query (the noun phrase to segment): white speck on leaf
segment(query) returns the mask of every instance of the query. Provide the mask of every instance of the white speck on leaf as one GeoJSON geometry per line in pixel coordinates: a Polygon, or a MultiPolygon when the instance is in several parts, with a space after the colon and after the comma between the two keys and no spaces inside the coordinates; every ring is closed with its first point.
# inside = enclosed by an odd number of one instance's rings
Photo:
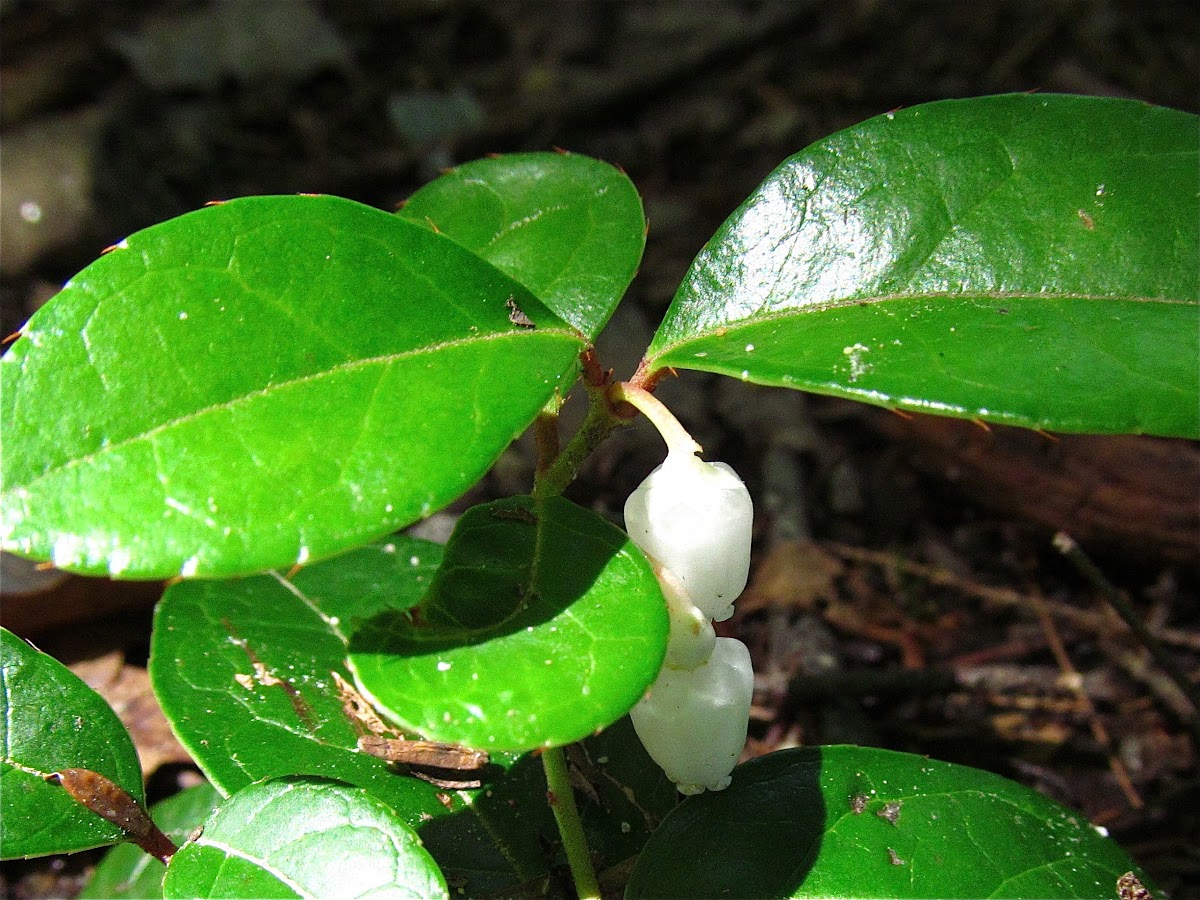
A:
{"type": "Polygon", "coordinates": [[[854,383],[862,376],[868,373],[873,369],[873,365],[864,359],[865,354],[870,353],[870,348],[861,343],[857,343],[843,348],[843,354],[848,358],[849,366],[849,380],[854,383]]]}

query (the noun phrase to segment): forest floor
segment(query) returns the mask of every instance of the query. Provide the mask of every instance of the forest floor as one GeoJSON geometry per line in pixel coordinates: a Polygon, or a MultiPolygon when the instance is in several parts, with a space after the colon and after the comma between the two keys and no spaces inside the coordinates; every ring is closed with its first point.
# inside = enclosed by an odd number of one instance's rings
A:
{"type": "MultiPolygon", "coordinates": [[[[193,3],[9,0],[0,4],[4,192],[0,324],[7,335],[101,249],[137,229],[220,198],[262,193],[331,192],[389,209],[443,168],[488,153],[561,147],[620,164],[642,192],[651,225],[645,259],[627,301],[598,345],[601,363],[628,377],[692,258],[729,212],[784,158],[836,130],[885,111],[937,99],[1030,90],[1130,97],[1200,112],[1200,14],[1193,3],[1013,0],[953,4],[839,0],[481,3],[458,0],[197,0],[193,3]],[[39,217],[21,213],[25,198],[38,200],[39,217]]],[[[1200,661],[1200,450],[1194,442],[1137,437],[1065,437],[890,413],[856,404],[685,373],[659,391],[713,457],[733,463],[760,499],[751,587],[726,630],[749,644],[757,673],[749,756],[796,744],[855,743],[900,749],[990,769],[1035,787],[1106,827],[1174,897],[1200,896],[1200,774],[1196,711],[1106,601],[1103,591],[1051,545],[1056,531],[1072,535],[1196,683],[1200,661]]],[[[161,585],[121,585],[38,570],[4,558],[2,623],[76,666],[127,716],[160,797],[190,777],[188,764],[155,709],[144,670],[150,611],[161,585]]],[[[653,432],[637,426],[597,452],[568,495],[618,521],[623,500],[662,454],[653,432]]],[[[3,865],[4,897],[68,896],[95,855],[3,865]]],[[[532,464],[530,442],[519,441],[468,500],[528,491],[532,464]]]]}

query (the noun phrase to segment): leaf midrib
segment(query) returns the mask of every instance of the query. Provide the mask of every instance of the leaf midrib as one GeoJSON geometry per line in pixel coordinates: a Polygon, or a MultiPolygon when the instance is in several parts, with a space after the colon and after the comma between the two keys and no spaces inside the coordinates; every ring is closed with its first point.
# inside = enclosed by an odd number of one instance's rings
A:
{"type": "Polygon", "coordinates": [[[994,291],[965,291],[959,292],[939,291],[935,292],[912,292],[841,298],[834,300],[817,301],[752,313],[735,320],[729,320],[677,340],[656,351],[650,359],[663,357],[677,349],[701,341],[746,327],[767,324],[780,320],[863,306],[872,306],[889,302],[926,301],[965,301],[977,300],[1022,302],[1059,302],[1068,301],[1122,303],[1159,303],[1167,305],[1200,307],[1200,300],[1168,297],[1127,296],[1065,292],[994,291]]]}
{"type": "Polygon", "coordinates": [[[406,358],[508,338],[536,337],[549,336],[566,338],[575,343],[582,343],[576,333],[564,328],[539,328],[534,332],[510,331],[473,335],[398,352],[354,359],[314,372],[269,384],[173,418],[133,435],[80,456],[73,457],[40,473],[35,477],[16,485],[6,485],[0,497],[10,496],[17,490],[28,490],[39,483],[74,467],[83,465],[141,441],[148,440],[171,429],[199,419],[216,411],[225,410],[267,395],[273,391],[310,382],[317,382],[326,377],[375,365],[385,365],[406,358]]]}

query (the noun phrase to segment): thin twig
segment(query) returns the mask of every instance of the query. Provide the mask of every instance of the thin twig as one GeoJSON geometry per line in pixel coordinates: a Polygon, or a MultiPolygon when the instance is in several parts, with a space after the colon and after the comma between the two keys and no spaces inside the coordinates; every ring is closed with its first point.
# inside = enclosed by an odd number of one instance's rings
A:
{"type": "Polygon", "coordinates": [[[1060,531],[1054,537],[1053,544],[1100,593],[1147,649],[1154,660],[1185,694],[1192,705],[1193,711],[1186,721],[1196,739],[1200,743],[1200,691],[1183,669],[1146,625],[1123,593],[1113,585],[1070,535],[1060,531]]]}
{"type": "Polygon", "coordinates": [[[1050,649],[1065,678],[1067,686],[1077,697],[1085,712],[1093,737],[1106,752],[1110,769],[1130,804],[1135,809],[1144,808],[1144,802],[1133,785],[1124,763],[1116,753],[1110,736],[1085,688],[1082,676],[1074,666],[1042,597],[1034,593],[1031,600],[1050,649]]]}
{"type": "MultiPolygon", "coordinates": [[[[922,579],[931,584],[950,588],[999,606],[1032,610],[1032,603],[1027,596],[1011,589],[993,587],[960,577],[944,569],[907,560],[893,553],[876,551],[835,542],[822,542],[821,546],[842,558],[871,564],[883,568],[891,568],[922,579]]],[[[1127,632],[1116,621],[1104,614],[1078,608],[1065,603],[1044,599],[1045,606],[1056,619],[1083,630],[1105,637],[1116,637],[1127,632]]],[[[1200,652],[1200,635],[1180,629],[1163,628],[1152,631],[1159,641],[1200,652]]]]}

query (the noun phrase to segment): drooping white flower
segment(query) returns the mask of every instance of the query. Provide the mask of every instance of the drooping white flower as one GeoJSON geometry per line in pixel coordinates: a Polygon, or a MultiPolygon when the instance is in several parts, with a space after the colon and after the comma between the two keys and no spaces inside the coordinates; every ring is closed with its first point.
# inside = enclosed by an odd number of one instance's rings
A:
{"type": "Polygon", "coordinates": [[[650,557],[668,606],[670,629],[665,661],[654,684],[630,712],[638,736],[653,759],[685,795],[725,788],[746,740],[753,687],[753,671],[747,647],[735,638],[716,638],[710,619],[725,620],[733,614],[733,602],[745,587],[749,571],[753,505],[744,483],[728,465],[699,460],[700,447],[660,401],[641,388],[621,384],[618,397],[635,406],[656,426],[668,447],[667,457],[628,498],[624,508],[626,527],[632,541],[650,557]]]}
{"type": "Polygon", "coordinates": [[[749,493],[738,475],[726,464],[705,462],[690,452],[673,450],[627,499],[624,509],[626,528],[635,544],[679,579],[691,600],[708,617],[722,622],[733,614],[732,603],[745,587],[749,573],[753,508],[749,493]]]}
{"type": "Polygon", "coordinates": [[[749,652],[742,642],[732,638],[717,638],[712,654],[706,662],[690,670],[664,667],[648,693],[630,712],[636,732],[650,755],[684,794],[694,794],[706,790],[723,790],[730,782],[730,776],[746,740],[753,685],[753,674],[749,652]]]}

